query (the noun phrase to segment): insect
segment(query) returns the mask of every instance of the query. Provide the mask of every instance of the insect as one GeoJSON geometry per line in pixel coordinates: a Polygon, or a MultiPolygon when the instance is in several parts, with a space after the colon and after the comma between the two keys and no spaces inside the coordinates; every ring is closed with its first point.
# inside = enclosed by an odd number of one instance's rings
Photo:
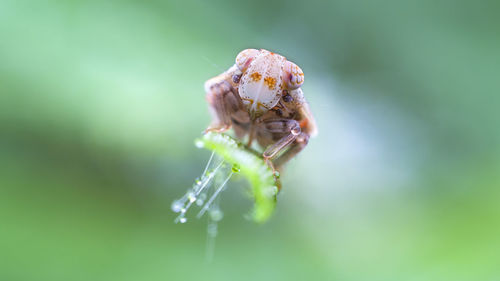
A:
{"type": "Polygon", "coordinates": [[[262,49],[247,49],[240,52],[236,57],[235,64],[223,73],[205,82],[206,98],[213,118],[212,122],[205,132],[224,132],[233,128],[237,138],[242,140],[248,135],[247,144],[250,148],[254,139],[263,149],[262,156],[273,171],[280,171],[284,164],[290,160],[308,144],[309,138],[317,134],[316,124],[302,91],[300,87],[304,81],[304,74],[298,66],[281,55],[262,49]]]}

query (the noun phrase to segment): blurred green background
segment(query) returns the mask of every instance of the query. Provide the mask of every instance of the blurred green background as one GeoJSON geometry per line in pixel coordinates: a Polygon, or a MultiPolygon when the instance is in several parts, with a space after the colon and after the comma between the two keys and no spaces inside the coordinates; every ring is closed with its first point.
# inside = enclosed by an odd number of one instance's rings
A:
{"type": "Polygon", "coordinates": [[[499,125],[500,1],[244,1],[44,1],[0,0],[0,281],[67,280],[456,280],[500,280],[500,132],[499,125]],[[242,193],[241,182],[234,183],[221,197],[225,218],[220,222],[214,261],[205,262],[206,221],[192,218],[184,225],[174,225],[170,203],[181,196],[203,169],[210,152],[194,148],[193,141],[210,122],[202,83],[230,66],[239,51],[246,48],[265,48],[281,54],[301,66],[307,79],[303,87],[319,126],[319,134],[288,167],[276,214],[268,224],[256,225],[242,217],[252,205],[242,193]]]}

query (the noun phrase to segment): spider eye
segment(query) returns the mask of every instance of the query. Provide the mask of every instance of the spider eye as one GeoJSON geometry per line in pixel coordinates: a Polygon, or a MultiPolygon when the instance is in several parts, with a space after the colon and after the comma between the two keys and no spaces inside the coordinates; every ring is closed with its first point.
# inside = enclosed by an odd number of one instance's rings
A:
{"type": "Polygon", "coordinates": [[[252,59],[259,53],[259,50],[253,49],[246,49],[242,51],[237,55],[235,62],[238,68],[242,71],[247,68],[252,59]]]}
{"type": "Polygon", "coordinates": [[[287,88],[291,90],[299,88],[303,83],[304,81],[304,74],[300,67],[298,67],[295,63],[288,61],[286,61],[284,67],[285,74],[284,78],[287,88]]]}

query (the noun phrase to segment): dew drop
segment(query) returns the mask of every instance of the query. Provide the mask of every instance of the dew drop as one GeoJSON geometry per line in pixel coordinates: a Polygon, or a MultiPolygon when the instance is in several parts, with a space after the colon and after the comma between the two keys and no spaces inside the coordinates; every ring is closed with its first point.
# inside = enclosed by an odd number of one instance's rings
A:
{"type": "Polygon", "coordinates": [[[220,209],[214,209],[209,211],[211,212],[209,213],[210,217],[213,221],[220,221],[223,217],[224,214],[223,213],[220,209]]]}
{"type": "Polygon", "coordinates": [[[177,200],[173,202],[171,206],[172,211],[177,212],[175,213],[181,212],[183,208],[183,203],[178,200],[177,200]]]}
{"type": "Polygon", "coordinates": [[[198,148],[203,148],[204,145],[202,141],[201,140],[197,140],[196,142],[195,140],[195,146],[198,148]]]}
{"type": "Polygon", "coordinates": [[[240,172],[240,166],[238,164],[234,164],[231,169],[233,173],[234,172],[235,173],[240,172]]]}
{"type": "Polygon", "coordinates": [[[194,193],[192,192],[188,192],[187,197],[189,201],[189,202],[194,203],[192,202],[196,201],[196,198],[194,193]]]}
{"type": "Polygon", "coordinates": [[[196,202],[197,207],[198,206],[202,206],[204,202],[202,199],[197,199],[196,202]]]}

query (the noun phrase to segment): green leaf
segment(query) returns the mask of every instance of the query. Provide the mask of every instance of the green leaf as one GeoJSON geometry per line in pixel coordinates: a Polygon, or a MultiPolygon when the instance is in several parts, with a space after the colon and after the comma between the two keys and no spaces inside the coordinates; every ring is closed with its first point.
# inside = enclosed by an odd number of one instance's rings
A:
{"type": "Polygon", "coordinates": [[[262,223],[268,220],[274,211],[276,203],[276,196],[278,191],[277,187],[279,184],[270,168],[259,154],[228,135],[215,133],[207,133],[201,138],[195,141],[198,147],[203,147],[214,152],[221,157],[227,162],[233,165],[234,169],[238,170],[247,179],[250,184],[254,201],[254,207],[251,214],[254,221],[258,223],[262,223]]]}

